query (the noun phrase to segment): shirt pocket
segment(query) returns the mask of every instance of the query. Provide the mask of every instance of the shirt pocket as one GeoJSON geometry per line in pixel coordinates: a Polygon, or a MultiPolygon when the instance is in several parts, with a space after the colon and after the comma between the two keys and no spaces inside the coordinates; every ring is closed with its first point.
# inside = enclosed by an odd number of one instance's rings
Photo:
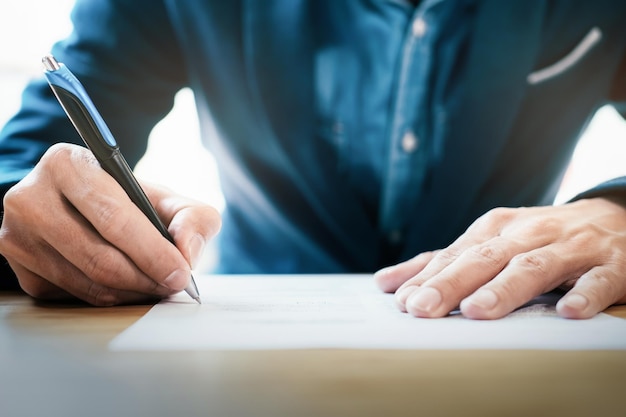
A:
{"type": "Polygon", "coordinates": [[[573,49],[561,59],[549,65],[532,72],[527,77],[527,81],[529,85],[536,85],[554,78],[564,73],[574,67],[586,57],[599,43],[602,39],[602,31],[597,27],[593,27],[573,49]]]}

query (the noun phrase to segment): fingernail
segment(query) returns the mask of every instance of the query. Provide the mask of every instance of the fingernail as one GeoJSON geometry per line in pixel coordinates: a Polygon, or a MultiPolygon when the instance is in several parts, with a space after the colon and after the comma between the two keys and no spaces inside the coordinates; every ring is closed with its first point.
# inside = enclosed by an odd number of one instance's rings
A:
{"type": "Polygon", "coordinates": [[[573,294],[567,296],[562,299],[560,304],[562,304],[572,309],[580,311],[584,310],[589,304],[589,300],[582,295],[578,294],[573,294]]]}
{"type": "Polygon", "coordinates": [[[173,272],[163,281],[162,285],[168,288],[175,290],[183,290],[187,285],[190,279],[191,274],[190,271],[183,269],[178,269],[173,272]]]}
{"type": "Polygon", "coordinates": [[[409,298],[412,293],[419,289],[419,286],[415,285],[410,285],[396,291],[395,296],[396,304],[399,309],[403,312],[407,312],[406,303],[407,299],[409,298]]]}
{"type": "Polygon", "coordinates": [[[203,237],[198,234],[196,234],[190,239],[189,248],[191,264],[191,267],[194,268],[196,267],[200,259],[204,249],[205,241],[203,237]]]}
{"type": "Polygon", "coordinates": [[[411,295],[407,301],[407,306],[414,310],[421,312],[428,313],[432,312],[438,308],[442,301],[441,293],[436,288],[430,287],[423,287],[411,295]]]}
{"type": "Polygon", "coordinates": [[[395,295],[397,303],[403,306],[406,302],[410,295],[418,289],[419,289],[419,286],[415,285],[409,285],[396,291],[395,295]]]}
{"type": "Polygon", "coordinates": [[[481,289],[465,300],[464,301],[480,308],[484,310],[489,310],[493,309],[496,305],[498,301],[498,297],[492,290],[486,289],[481,289]]]}
{"type": "Polygon", "coordinates": [[[392,267],[386,267],[376,271],[373,275],[374,279],[380,278],[381,277],[387,274],[391,268],[392,267]]]}

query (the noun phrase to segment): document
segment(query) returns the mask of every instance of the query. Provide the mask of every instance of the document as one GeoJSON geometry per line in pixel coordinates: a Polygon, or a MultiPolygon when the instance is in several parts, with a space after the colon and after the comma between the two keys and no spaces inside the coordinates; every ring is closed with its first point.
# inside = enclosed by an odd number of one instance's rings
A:
{"type": "Polygon", "coordinates": [[[371,275],[251,275],[209,276],[196,276],[203,304],[199,305],[186,294],[181,293],[159,303],[133,325],[112,340],[109,347],[114,351],[135,350],[153,351],[176,350],[246,350],[335,348],[346,349],[497,349],[626,350],[626,320],[601,313],[590,320],[569,320],[558,317],[555,311],[557,296],[544,295],[500,320],[480,321],[466,319],[456,311],[446,317],[435,319],[416,318],[399,310],[395,304],[394,295],[382,293],[375,285],[371,275]]]}

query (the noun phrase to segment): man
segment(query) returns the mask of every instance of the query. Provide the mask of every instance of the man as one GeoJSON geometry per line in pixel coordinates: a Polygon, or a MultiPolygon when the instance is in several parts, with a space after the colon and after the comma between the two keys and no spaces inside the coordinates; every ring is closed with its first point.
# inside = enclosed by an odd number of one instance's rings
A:
{"type": "MultiPolygon", "coordinates": [[[[219,273],[377,272],[374,279],[384,291],[395,291],[400,308],[419,317],[441,317],[458,306],[467,318],[500,318],[538,294],[560,287],[568,290],[557,306],[560,316],[585,319],[615,303],[626,303],[626,178],[612,180],[559,207],[550,206],[578,136],[593,111],[603,103],[626,104],[626,6],[612,1],[580,1],[406,0],[316,1],[294,0],[211,2],[79,0],[73,13],[74,33],[52,50],[81,79],[132,165],[142,155],[150,128],[170,109],[175,92],[188,85],[195,93],[205,143],[216,156],[227,206],[222,219],[219,273]]],[[[134,302],[182,290],[188,283],[191,265],[220,226],[220,216],[211,208],[148,184],[145,189],[176,241],[176,248],[165,241],[84,148],[55,142],[81,143],[44,81],[37,80],[27,88],[21,112],[3,129],[0,148],[4,183],[5,197],[0,249],[25,292],[39,298],[77,297],[97,305],[134,302]]]]}

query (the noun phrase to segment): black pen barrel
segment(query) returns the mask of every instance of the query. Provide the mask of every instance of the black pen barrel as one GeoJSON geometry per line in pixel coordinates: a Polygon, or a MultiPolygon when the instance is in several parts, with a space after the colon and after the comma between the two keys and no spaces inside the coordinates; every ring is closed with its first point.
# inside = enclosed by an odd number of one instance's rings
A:
{"type": "Polygon", "coordinates": [[[115,178],[133,202],[148,218],[164,237],[174,244],[174,240],[159,217],[155,209],[151,203],[132,172],[125,159],[117,149],[110,158],[106,160],[100,161],[102,168],[114,178],[115,178]]]}

